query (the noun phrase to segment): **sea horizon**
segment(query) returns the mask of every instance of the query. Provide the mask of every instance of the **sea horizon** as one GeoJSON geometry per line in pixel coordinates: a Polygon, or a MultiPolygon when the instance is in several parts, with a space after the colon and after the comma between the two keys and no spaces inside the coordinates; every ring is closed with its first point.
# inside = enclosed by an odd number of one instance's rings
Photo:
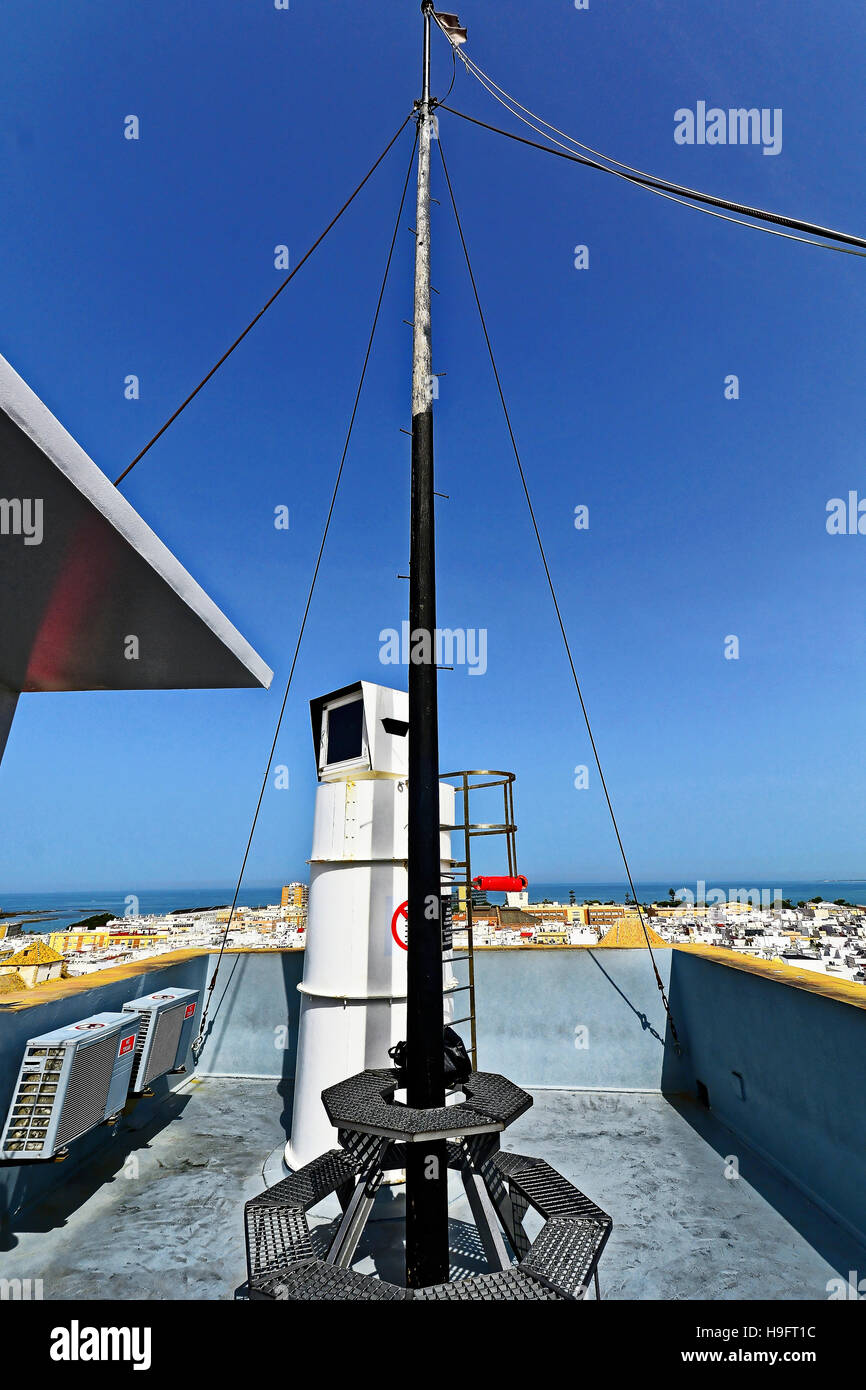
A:
{"type": "MultiPolygon", "coordinates": [[[[31,910],[45,917],[30,924],[32,931],[42,933],[63,929],[93,915],[110,911],[118,917],[130,916],[163,915],[186,908],[194,910],[231,904],[235,887],[218,886],[145,889],[135,895],[119,890],[78,890],[4,894],[0,888],[0,912],[18,914],[31,910]]],[[[818,897],[832,901],[839,898],[866,906],[866,880],[735,879],[723,877],[703,880],[706,894],[722,891],[726,897],[742,892],[759,892],[771,901],[777,894],[796,903],[818,897]]],[[[558,880],[558,881],[529,880],[530,902],[549,900],[568,904],[572,891],[578,903],[589,900],[624,902],[631,890],[621,881],[558,880]]],[[[670,888],[697,893],[699,880],[635,880],[638,899],[643,902],[667,900],[670,888]]],[[[238,896],[238,905],[254,907],[279,903],[282,884],[266,883],[244,886],[238,896]]],[[[490,902],[504,902],[504,894],[489,894],[490,902]]],[[[18,919],[14,916],[2,920],[12,924],[18,919]]]]}

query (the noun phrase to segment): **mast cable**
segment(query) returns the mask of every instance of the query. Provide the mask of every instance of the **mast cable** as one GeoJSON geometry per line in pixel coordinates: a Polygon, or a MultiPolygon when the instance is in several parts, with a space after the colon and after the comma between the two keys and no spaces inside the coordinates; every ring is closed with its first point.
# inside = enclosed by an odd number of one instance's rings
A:
{"type": "Polygon", "coordinates": [[[233,342],[207,374],[118,477],[113,485],[118,486],[132,469],[137,464],[190,403],[239,345],[292,280],[340,219],[389,152],[415,113],[411,112],[368,172],[319,237],[247,326],[233,342]]]}
{"type": "Polygon", "coordinates": [[[523,490],[568,660],[605,798],[629,884],[644,935],[657,985],[664,1006],[677,1054],[682,1051],[664,986],[655,958],[613,806],[580,683],[528,486],[478,290],[440,136],[438,144],[446,181],[479,316],[523,490]]]}
{"type": "MultiPolygon", "coordinates": [[[[463,63],[471,73],[492,95],[499,93],[504,100],[496,99],[514,115],[518,115],[513,106],[574,146],[597,158],[631,173],[647,178],[654,178],[652,174],[635,166],[631,166],[585,144],[561,130],[527,107],[523,105],[503,89],[466,54],[460,53],[463,63]]],[[[682,193],[692,193],[697,192],[685,186],[675,185],[682,193]]]]}
{"type": "Polygon", "coordinates": [[[418,135],[417,126],[410,159],[369,338],[346,437],[303,614],[276,726],[229,914],[214,971],[207,990],[198,1034],[193,1045],[194,1052],[197,1057],[203,1045],[209,1008],[226,945],[272,765],[273,759],[321,564],[354,427],[376,333],[415,157],[418,135]]]}
{"type": "Polygon", "coordinates": [[[627,174],[591,159],[571,153],[565,149],[539,143],[487,123],[442,103],[441,108],[467,121],[517,142],[558,157],[610,174],[681,205],[741,226],[835,252],[866,258],[866,250],[854,250],[854,246],[866,248],[866,240],[782,215],[761,210],[710,195],[689,190],[687,195],[699,201],[691,203],[664,190],[679,189],[679,185],[652,178],[627,174]],[[699,205],[704,202],[744,213],[759,222],[770,221],[810,231],[814,235],[831,239],[835,237],[850,243],[851,246],[834,245],[830,239],[826,242],[816,241],[766,226],[742,221],[699,205]]]}
{"type": "Polygon", "coordinates": [[[447,101],[454,87],[456,79],[456,59],[457,53],[456,49],[452,44],[452,51],[453,69],[451,82],[444,98],[431,100],[431,105],[434,107],[442,102],[447,101]]]}
{"type": "MultiPolygon", "coordinates": [[[[518,101],[497,84],[454,42],[437,18],[437,22],[452,48],[454,57],[459,56],[469,74],[475,77],[494,99],[514,116],[553,144],[566,151],[566,156],[579,162],[626,179],[674,201],[682,201],[670,195],[676,193],[766,221],[772,221],[810,234],[845,242],[851,245],[866,248],[866,239],[840,232],[811,223],[719,198],[671,181],[660,179],[638,168],[628,165],[589,146],[564,132],[518,101]],[[606,162],[602,164],[575,156],[547,131],[552,131],[578,148],[606,162]],[[541,130],[532,121],[538,122],[548,130],[541,130]],[[617,170],[626,170],[629,174],[622,174],[617,170]]],[[[516,140],[522,138],[479,121],[443,104],[443,108],[468,120],[516,140]]],[[[537,146],[531,141],[522,141],[531,146],[543,149],[552,154],[559,153],[549,145],[537,146]]],[[[737,221],[720,214],[707,213],[729,221],[737,221]]],[[[789,239],[803,241],[801,237],[785,237],[789,239]]],[[[828,249],[842,251],[842,247],[832,247],[828,249]]],[[[787,234],[778,231],[772,234],[783,236],[787,234]]],[[[683,202],[683,206],[692,207],[691,203],[683,202]]],[[[748,226],[753,224],[740,222],[739,225],[748,226]]],[[[708,211],[704,208],[697,208],[701,211],[708,211]]]]}

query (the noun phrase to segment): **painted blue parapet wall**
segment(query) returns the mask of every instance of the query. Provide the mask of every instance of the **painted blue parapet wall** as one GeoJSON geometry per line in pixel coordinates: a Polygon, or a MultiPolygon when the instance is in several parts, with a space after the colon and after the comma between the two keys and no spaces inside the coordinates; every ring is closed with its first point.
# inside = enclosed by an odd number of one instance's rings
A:
{"type": "MultiPolygon", "coordinates": [[[[297,986],[302,977],[303,951],[225,954],[210,1009],[206,1039],[197,1070],[204,1074],[253,1075],[275,1079],[275,1111],[287,1124],[290,1117],[299,1006],[297,986]]],[[[0,1125],[6,1118],[27,1040],[100,1012],[117,1012],[130,999],[173,986],[205,991],[217,958],[203,953],[180,960],[154,961],[152,970],[132,973],[99,985],[99,975],[94,975],[92,988],[82,989],[39,1003],[37,991],[28,998],[26,1008],[0,1008],[0,1125]]],[[[0,1164],[0,1231],[13,1214],[66,1185],[78,1170],[98,1165],[104,1172],[103,1181],[111,1179],[115,1154],[118,1167],[134,1146],[132,1135],[146,1132],[148,1124],[170,1123],[180,1113],[181,1103],[164,1104],[171,1086],[178,1086],[178,1077],[153,1082],[154,1098],[134,1101],[131,1113],[112,1127],[101,1125],[71,1144],[69,1157],[63,1163],[0,1164]]],[[[194,1061],[189,1054],[186,1065],[191,1071],[194,1061]]]]}
{"type": "MultiPolygon", "coordinates": [[[[478,950],[476,958],[479,1067],[503,1073],[520,1085],[660,1091],[664,1071],[667,1090],[694,1089],[688,1067],[678,1063],[666,1034],[666,1018],[646,951],[625,949],[478,950]]],[[[260,952],[224,956],[210,1013],[210,1027],[198,1069],[203,1074],[275,1077],[290,1081],[294,1076],[303,952],[260,952]]],[[[672,950],[660,948],[655,956],[667,990],[670,981],[672,950]]],[[[467,1025],[458,1030],[468,1039],[467,1025]]],[[[210,979],[213,957],[206,968],[210,979]]]]}
{"type": "MultiPolygon", "coordinates": [[[[99,985],[99,975],[93,975],[93,986],[39,1003],[38,987],[27,1000],[27,1008],[0,1008],[0,1125],[6,1120],[27,1040],[101,1012],[121,1012],[124,1002],[170,986],[202,990],[205,982],[208,957],[204,955],[160,966],[155,963],[153,969],[99,985]]],[[[69,1157],[63,1163],[0,1164],[0,1231],[8,1224],[11,1215],[68,1182],[71,1174],[83,1165],[98,1158],[114,1144],[111,1128],[102,1124],[72,1144],[69,1157]]],[[[140,1123],[168,1091],[166,1079],[154,1083],[155,1099],[136,1103],[136,1123],[140,1123]]]]}
{"type": "MultiPolygon", "coordinates": [[[[203,1074],[277,1078],[290,1083],[294,1078],[300,1004],[298,986],[302,980],[304,955],[301,950],[243,952],[223,957],[209,1013],[208,1032],[197,1070],[203,1074]]],[[[216,957],[211,957],[208,966],[208,981],[212,975],[216,957]]]]}
{"type": "MultiPolygon", "coordinates": [[[[479,1065],[527,1085],[605,1089],[660,1090],[665,1059],[665,1017],[646,952],[640,950],[548,950],[480,951],[476,957],[479,1065]]],[[[206,1041],[195,1071],[202,1075],[263,1077],[274,1080],[274,1106],[287,1132],[290,1124],[303,960],[302,951],[229,952],[224,956],[210,1009],[206,1041]]],[[[24,1009],[0,1008],[0,1118],[5,1117],[27,1039],[97,1012],[119,1010],[127,1000],[171,985],[205,990],[217,958],[203,954],[179,961],[155,961],[152,969],[99,985],[94,975],[93,986],[38,1004],[36,994],[24,1009]]],[[[101,1126],[73,1143],[66,1162],[0,1167],[0,1221],[69,1182],[72,1173],[100,1166],[110,1177],[129,1150],[132,1132],[143,1133],[149,1124],[168,1123],[178,1115],[178,1104],[164,1104],[174,1078],[154,1083],[155,1099],[135,1101],[134,1111],[113,1128],[101,1126]]],[[[656,953],[666,986],[671,972],[670,949],[656,953]]],[[[689,1083],[684,1070],[678,1090],[689,1083]]]]}
{"type": "MultiPolygon", "coordinates": [[[[866,1010],[765,976],[748,973],[685,951],[673,951],[670,1000],[675,1019],[688,1039],[687,1057],[694,1090],[699,1080],[706,1087],[711,1111],[830,1214],[866,1240],[866,1010]]],[[[664,1090],[673,1088],[673,1074],[665,1070],[664,1090]]]]}
{"type": "MultiPolygon", "coordinates": [[[[479,950],[475,957],[479,1069],[503,1073],[519,1085],[606,1090],[662,1090],[663,1071],[667,1069],[667,1090],[689,1090],[689,1070],[677,1060],[667,1031],[665,1013],[646,949],[530,948],[505,950],[479,950]]],[[[666,989],[670,981],[672,950],[656,950],[656,961],[666,989]]]]}
{"type": "MultiPolygon", "coordinates": [[[[866,1240],[866,1010],[689,952],[659,948],[655,955],[683,1047],[682,1057],[674,1050],[648,955],[644,949],[526,949],[478,951],[476,961],[479,1066],[528,1087],[695,1092],[703,1082],[714,1114],[733,1132],[731,1151],[754,1149],[830,1214],[866,1240]]],[[[269,951],[227,954],[222,962],[198,1074],[268,1078],[273,1082],[275,1114],[286,1132],[290,1124],[303,952],[269,951]]],[[[148,1132],[178,1119],[185,1101],[162,1079],[152,1100],[142,1100],[114,1127],[101,1126],[73,1144],[66,1163],[0,1166],[0,1222],[38,1199],[66,1195],[73,1173],[86,1183],[109,1181],[122,1167],[126,1153],[146,1142],[148,1132]]],[[[215,956],[201,955],[154,963],[152,969],[85,989],[20,1009],[0,1007],[0,1118],[5,1117],[27,1039],[96,1012],[118,1010],[126,1000],[173,984],[203,990],[213,974],[215,956]]]]}

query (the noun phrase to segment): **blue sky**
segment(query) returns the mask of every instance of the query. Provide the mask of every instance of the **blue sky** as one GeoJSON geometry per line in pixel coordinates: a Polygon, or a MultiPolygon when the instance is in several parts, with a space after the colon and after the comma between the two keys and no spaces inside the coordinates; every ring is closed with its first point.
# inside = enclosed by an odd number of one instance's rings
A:
{"type": "MultiPolygon", "coordinates": [[[[443,114],[441,130],[543,533],[633,870],[640,879],[866,877],[863,854],[866,537],[827,535],[826,501],[866,487],[862,372],[866,263],[724,224],[604,176],[511,144],[443,114]],[[575,245],[589,246],[589,270],[574,270],[575,245]],[[723,398],[728,373],[740,377],[740,400],[723,398]],[[589,530],[573,529],[576,505],[590,507],[589,530]],[[727,635],[739,637],[740,660],[724,660],[727,635]]],[[[297,0],[283,13],[268,0],[149,0],[148,5],[10,0],[5,9],[0,96],[0,349],[111,478],[119,473],[279,283],[273,247],[285,242],[297,261],[393,133],[417,96],[420,29],[416,4],[297,0]],[[124,400],[126,374],[141,377],[141,400],[124,400]],[[139,115],[140,140],[123,139],[124,116],[139,115]]],[[[373,183],[245,343],[122,486],[125,494],[277,672],[272,691],[24,696],[0,773],[3,826],[0,892],[230,882],[238,870],[353,398],[411,143],[409,129],[373,183]],[[272,527],[278,504],[291,511],[289,532],[272,527]]],[[[862,131],[866,16],[860,3],[734,0],[715,8],[674,0],[622,4],[477,0],[463,11],[473,57],[519,99],[583,141],[631,164],[725,195],[866,235],[862,131]],[[676,145],[673,112],[698,103],[783,109],[783,150],[676,145]]],[[[574,789],[574,767],[591,759],[498,405],[436,161],[434,365],[443,373],[436,428],[439,487],[439,623],[488,630],[488,673],[440,677],[442,763],[515,770],[522,869],[539,880],[619,878],[618,854],[593,768],[588,790],[574,789]]],[[[268,790],[247,881],[279,881],[305,872],[315,786],[307,700],[358,678],[405,684],[405,672],[379,664],[379,632],[405,617],[408,546],[408,411],[412,236],[401,235],[368,384],[276,759],[290,768],[290,790],[268,790]]],[[[451,102],[498,125],[512,122],[461,70],[451,102]]],[[[448,86],[451,57],[437,34],[435,89],[448,86]]]]}

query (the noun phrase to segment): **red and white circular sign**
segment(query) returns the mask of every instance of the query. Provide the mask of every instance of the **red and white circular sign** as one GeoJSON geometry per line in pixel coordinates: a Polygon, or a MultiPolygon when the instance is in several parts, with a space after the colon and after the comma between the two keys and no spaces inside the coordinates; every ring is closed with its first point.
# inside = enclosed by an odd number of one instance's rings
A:
{"type": "Polygon", "coordinates": [[[391,930],[393,938],[397,945],[407,951],[408,919],[408,900],[396,908],[391,921],[391,930]]]}

